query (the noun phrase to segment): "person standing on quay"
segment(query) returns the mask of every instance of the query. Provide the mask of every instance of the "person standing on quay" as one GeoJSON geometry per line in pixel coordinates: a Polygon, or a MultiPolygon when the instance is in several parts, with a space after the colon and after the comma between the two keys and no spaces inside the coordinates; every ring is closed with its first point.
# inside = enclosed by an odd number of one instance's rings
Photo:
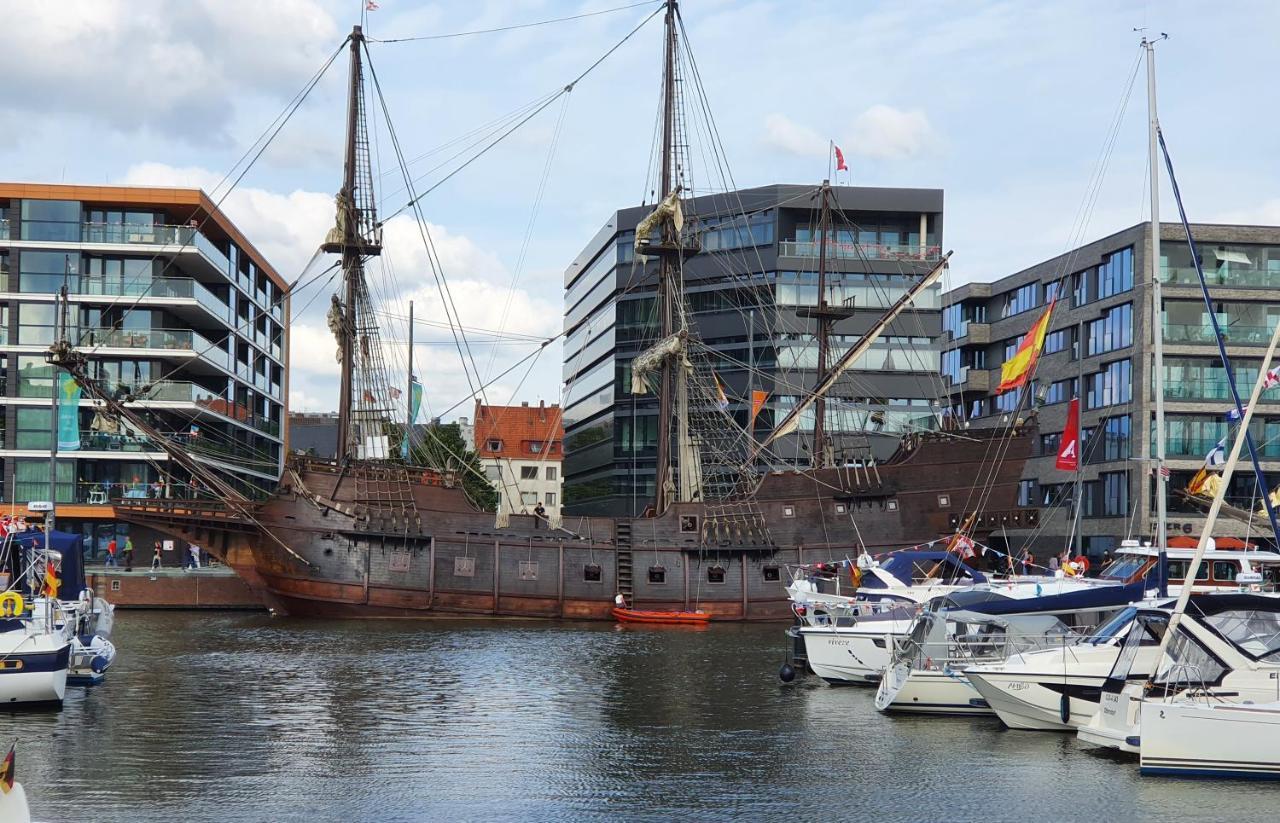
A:
{"type": "Polygon", "coordinates": [[[126,571],[132,571],[134,552],[134,548],[132,540],[130,536],[126,536],[123,552],[126,571]]]}
{"type": "Polygon", "coordinates": [[[114,567],[118,568],[118,564],[116,559],[117,547],[117,542],[114,537],[107,543],[107,556],[105,564],[105,567],[114,567]]]}
{"type": "Polygon", "coordinates": [[[151,565],[151,570],[154,571],[162,566],[162,547],[160,541],[155,541],[154,546],[153,557],[151,565]]]}
{"type": "Polygon", "coordinates": [[[189,548],[190,560],[190,566],[196,570],[200,569],[200,547],[196,544],[190,544],[189,548]]]}

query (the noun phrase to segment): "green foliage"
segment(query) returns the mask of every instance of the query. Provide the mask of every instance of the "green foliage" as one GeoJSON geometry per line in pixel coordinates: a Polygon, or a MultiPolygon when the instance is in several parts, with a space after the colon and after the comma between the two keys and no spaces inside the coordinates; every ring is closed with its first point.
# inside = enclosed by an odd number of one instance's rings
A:
{"type": "Polygon", "coordinates": [[[411,463],[453,473],[460,478],[468,497],[484,511],[496,511],[498,500],[497,492],[486,478],[479,458],[469,443],[464,442],[458,423],[428,425],[415,440],[411,463]]]}

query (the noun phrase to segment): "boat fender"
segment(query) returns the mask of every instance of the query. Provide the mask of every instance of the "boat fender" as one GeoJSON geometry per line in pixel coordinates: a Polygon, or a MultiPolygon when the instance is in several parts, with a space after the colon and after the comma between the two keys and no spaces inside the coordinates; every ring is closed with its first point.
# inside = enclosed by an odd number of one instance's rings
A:
{"type": "Polygon", "coordinates": [[[1063,724],[1068,724],[1070,719],[1070,697],[1065,693],[1060,696],[1060,704],[1059,711],[1060,719],[1063,724]]]}
{"type": "Polygon", "coordinates": [[[110,664],[110,662],[106,657],[99,655],[93,658],[90,664],[92,671],[96,674],[101,674],[106,671],[110,664]]]}
{"type": "Polygon", "coordinates": [[[788,663],[784,663],[779,671],[779,678],[784,683],[791,683],[795,678],[796,672],[793,666],[788,663]]]}
{"type": "Polygon", "coordinates": [[[0,615],[11,617],[23,614],[25,611],[25,603],[21,595],[15,591],[5,591],[0,596],[0,615]]]}

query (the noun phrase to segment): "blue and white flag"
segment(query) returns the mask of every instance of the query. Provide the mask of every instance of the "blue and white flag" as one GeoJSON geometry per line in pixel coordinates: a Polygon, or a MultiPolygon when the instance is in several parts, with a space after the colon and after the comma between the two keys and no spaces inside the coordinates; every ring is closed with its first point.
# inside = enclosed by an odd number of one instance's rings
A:
{"type": "Polygon", "coordinates": [[[1204,465],[1208,468],[1213,468],[1224,465],[1226,461],[1225,448],[1225,437],[1207,454],[1204,465]]]}
{"type": "Polygon", "coordinates": [[[1233,407],[1228,409],[1226,413],[1226,420],[1229,422],[1235,422],[1241,420],[1241,414],[1239,410],[1233,407]]]}

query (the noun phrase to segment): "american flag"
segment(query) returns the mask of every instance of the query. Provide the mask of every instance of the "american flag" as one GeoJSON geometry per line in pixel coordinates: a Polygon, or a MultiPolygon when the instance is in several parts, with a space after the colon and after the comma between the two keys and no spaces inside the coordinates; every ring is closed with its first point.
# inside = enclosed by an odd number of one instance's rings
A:
{"type": "Polygon", "coordinates": [[[1171,475],[1171,471],[1169,467],[1165,466],[1161,466],[1159,470],[1160,474],[1163,479],[1169,479],[1171,475]]]}

